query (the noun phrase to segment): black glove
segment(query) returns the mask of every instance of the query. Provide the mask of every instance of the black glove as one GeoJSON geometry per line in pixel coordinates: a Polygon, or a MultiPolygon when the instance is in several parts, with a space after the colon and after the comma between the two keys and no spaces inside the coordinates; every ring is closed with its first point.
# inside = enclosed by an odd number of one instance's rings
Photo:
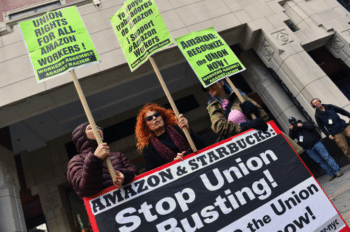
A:
{"type": "Polygon", "coordinates": [[[258,118],[260,118],[260,112],[258,108],[252,103],[249,101],[244,101],[244,102],[240,104],[241,110],[242,108],[242,113],[246,116],[251,120],[252,119],[250,115],[252,113],[258,118]]]}
{"type": "Polygon", "coordinates": [[[263,131],[267,131],[268,127],[268,126],[262,119],[258,118],[251,121],[243,123],[240,124],[241,130],[242,132],[248,130],[252,128],[263,131]]]}

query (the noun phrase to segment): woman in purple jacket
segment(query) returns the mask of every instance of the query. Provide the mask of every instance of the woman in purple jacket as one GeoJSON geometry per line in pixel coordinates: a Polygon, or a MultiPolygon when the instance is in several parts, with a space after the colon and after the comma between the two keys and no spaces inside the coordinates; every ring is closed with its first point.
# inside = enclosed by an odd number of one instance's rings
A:
{"type": "MultiPolygon", "coordinates": [[[[102,190],[115,184],[118,188],[131,182],[137,174],[137,168],[131,164],[124,154],[117,152],[110,153],[110,149],[106,143],[98,145],[89,123],[84,123],[75,129],[72,134],[72,139],[79,154],[73,157],[70,161],[68,165],[67,177],[68,181],[73,187],[77,194],[81,197],[93,196],[102,190]],[[109,156],[117,176],[117,182],[113,184],[111,177],[105,164],[104,159],[109,156]]],[[[102,129],[98,128],[102,138],[103,138],[102,129]]]]}

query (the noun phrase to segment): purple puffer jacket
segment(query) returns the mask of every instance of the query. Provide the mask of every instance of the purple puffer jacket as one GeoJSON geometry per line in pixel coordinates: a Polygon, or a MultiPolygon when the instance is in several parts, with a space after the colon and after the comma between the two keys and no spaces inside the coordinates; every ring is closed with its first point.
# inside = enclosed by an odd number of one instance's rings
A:
{"type": "MultiPolygon", "coordinates": [[[[72,134],[74,143],[79,154],[75,156],[69,161],[67,175],[68,182],[72,185],[77,194],[81,197],[93,196],[102,190],[113,185],[112,180],[104,161],[93,154],[98,146],[96,140],[91,140],[86,137],[85,130],[88,124],[89,123],[84,123],[75,129],[72,134]]],[[[115,170],[119,170],[124,176],[123,186],[131,182],[137,174],[137,168],[131,164],[124,154],[117,152],[110,153],[110,159],[115,170]]]]}

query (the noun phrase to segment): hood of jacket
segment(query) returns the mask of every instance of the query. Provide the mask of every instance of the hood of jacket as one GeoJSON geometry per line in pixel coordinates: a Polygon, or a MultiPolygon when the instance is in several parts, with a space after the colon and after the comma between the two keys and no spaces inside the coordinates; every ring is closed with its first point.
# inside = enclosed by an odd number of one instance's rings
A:
{"type": "Polygon", "coordinates": [[[85,131],[86,127],[90,124],[87,122],[78,126],[72,133],[72,139],[76,147],[77,152],[80,154],[88,153],[90,152],[94,152],[96,149],[98,145],[96,140],[92,140],[87,138],[85,131]]]}

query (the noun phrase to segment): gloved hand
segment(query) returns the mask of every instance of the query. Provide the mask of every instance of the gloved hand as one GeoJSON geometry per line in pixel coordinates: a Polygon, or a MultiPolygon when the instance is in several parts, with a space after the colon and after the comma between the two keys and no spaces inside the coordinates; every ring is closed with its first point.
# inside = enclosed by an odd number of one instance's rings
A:
{"type": "Polygon", "coordinates": [[[263,131],[266,131],[268,128],[268,126],[262,119],[258,118],[251,121],[243,123],[240,124],[241,130],[242,132],[248,130],[252,128],[263,131]]]}
{"type": "Polygon", "coordinates": [[[260,118],[260,112],[258,108],[252,103],[249,101],[244,101],[244,102],[240,104],[241,110],[242,108],[242,113],[246,116],[251,120],[252,119],[250,115],[252,113],[258,118],[260,118]]]}

